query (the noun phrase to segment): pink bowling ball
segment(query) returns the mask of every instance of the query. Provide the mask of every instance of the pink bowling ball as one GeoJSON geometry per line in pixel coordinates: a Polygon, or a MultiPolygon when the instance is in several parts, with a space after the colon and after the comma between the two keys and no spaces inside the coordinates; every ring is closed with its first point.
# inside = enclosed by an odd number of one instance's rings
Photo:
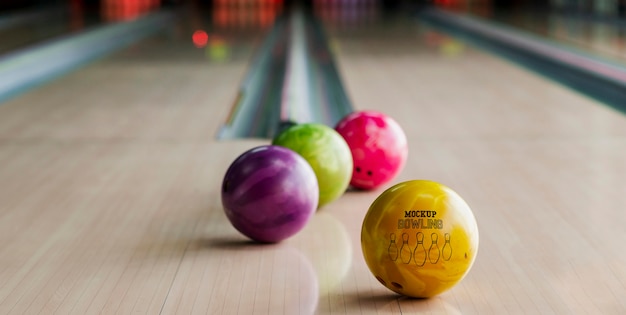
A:
{"type": "Polygon", "coordinates": [[[350,184],[356,188],[368,190],[376,188],[388,182],[396,176],[404,166],[408,155],[408,148],[406,135],[398,123],[387,115],[373,111],[358,111],[348,115],[339,122],[335,128],[337,132],[343,136],[351,150],[354,168],[350,184]]]}

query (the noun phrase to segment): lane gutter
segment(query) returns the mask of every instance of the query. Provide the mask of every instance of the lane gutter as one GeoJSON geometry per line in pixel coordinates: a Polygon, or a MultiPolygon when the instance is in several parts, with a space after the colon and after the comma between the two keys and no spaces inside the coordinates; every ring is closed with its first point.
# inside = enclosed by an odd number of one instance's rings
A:
{"type": "Polygon", "coordinates": [[[130,45],[155,33],[165,27],[173,20],[174,16],[172,12],[162,11],[147,15],[132,21],[105,25],[74,35],[69,35],[53,41],[49,41],[10,53],[0,57],[0,102],[5,101],[44,83],[52,80],[97,59],[130,45]]]}
{"type": "Polygon", "coordinates": [[[548,40],[501,25],[432,8],[428,8],[417,13],[419,20],[462,39],[481,48],[492,52],[525,67],[612,107],[626,114],[626,66],[548,40]]]}
{"type": "Polygon", "coordinates": [[[307,123],[320,123],[333,127],[342,118],[353,110],[348,97],[344,89],[325,35],[321,24],[297,5],[289,14],[279,18],[264,40],[255,57],[241,86],[229,115],[224,125],[220,127],[217,136],[218,140],[245,138],[272,138],[283,129],[294,124],[307,123]]]}

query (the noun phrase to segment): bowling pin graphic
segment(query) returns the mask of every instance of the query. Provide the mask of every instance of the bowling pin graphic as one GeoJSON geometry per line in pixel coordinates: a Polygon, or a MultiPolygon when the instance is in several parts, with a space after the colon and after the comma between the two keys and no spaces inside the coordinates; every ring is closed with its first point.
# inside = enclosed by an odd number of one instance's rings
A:
{"type": "Polygon", "coordinates": [[[445,243],[442,249],[442,258],[447,261],[450,260],[450,259],[452,255],[452,250],[450,242],[450,235],[449,233],[445,233],[444,238],[445,236],[445,243]]]}
{"type": "Polygon", "coordinates": [[[406,232],[402,234],[403,243],[400,249],[400,257],[402,262],[406,264],[410,262],[412,254],[411,250],[408,244],[409,236],[406,232]]]}
{"type": "Polygon", "coordinates": [[[432,243],[429,249],[428,256],[431,263],[431,264],[435,264],[439,261],[440,255],[440,250],[437,243],[438,241],[438,234],[432,232],[431,237],[431,241],[432,243]]]}
{"type": "Polygon", "coordinates": [[[388,250],[389,256],[392,261],[396,261],[398,257],[398,249],[397,245],[395,241],[396,238],[395,233],[391,233],[390,235],[391,241],[388,250]]]}
{"type": "Polygon", "coordinates": [[[424,236],[422,232],[418,232],[416,235],[417,239],[417,245],[414,251],[414,256],[413,254],[415,264],[418,266],[422,266],[425,264],[426,258],[426,250],[423,244],[423,240],[424,236]]]}

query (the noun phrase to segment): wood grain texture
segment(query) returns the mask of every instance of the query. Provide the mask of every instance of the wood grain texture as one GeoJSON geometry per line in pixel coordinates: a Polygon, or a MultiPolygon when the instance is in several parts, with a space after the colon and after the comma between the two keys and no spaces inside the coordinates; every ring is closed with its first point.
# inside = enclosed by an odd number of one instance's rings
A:
{"type": "Polygon", "coordinates": [[[455,55],[440,44],[428,44],[432,31],[410,22],[390,21],[353,27],[328,27],[345,85],[357,109],[381,109],[396,119],[406,131],[410,147],[410,162],[395,182],[410,179],[431,179],[447,184],[463,196],[475,212],[481,235],[480,249],[473,269],[459,285],[434,299],[418,300],[400,297],[380,285],[365,266],[360,249],[360,227],[367,208],[382,191],[350,192],[318,212],[302,232],[280,244],[260,245],[249,242],[230,225],[222,211],[219,194],[222,177],[230,162],[245,150],[268,140],[214,141],[217,129],[225,120],[247,65],[250,49],[226,63],[210,63],[184,45],[174,46],[167,40],[150,41],[89,66],[0,105],[0,311],[4,314],[319,314],[450,314],[589,313],[618,314],[626,312],[626,229],[626,182],[626,117],[609,108],[497,58],[457,43],[455,55]]]}

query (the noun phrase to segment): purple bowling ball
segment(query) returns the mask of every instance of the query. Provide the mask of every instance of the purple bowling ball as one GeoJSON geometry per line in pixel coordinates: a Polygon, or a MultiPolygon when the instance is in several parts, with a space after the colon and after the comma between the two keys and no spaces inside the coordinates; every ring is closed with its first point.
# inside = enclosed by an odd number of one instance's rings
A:
{"type": "Polygon", "coordinates": [[[221,197],[225,213],[233,226],[243,234],[252,239],[260,242],[273,243],[281,241],[295,234],[304,227],[316,210],[319,196],[319,190],[317,180],[313,170],[306,160],[292,150],[280,146],[266,145],[254,148],[243,153],[232,163],[225,174],[222,186],[221,197]]]}

